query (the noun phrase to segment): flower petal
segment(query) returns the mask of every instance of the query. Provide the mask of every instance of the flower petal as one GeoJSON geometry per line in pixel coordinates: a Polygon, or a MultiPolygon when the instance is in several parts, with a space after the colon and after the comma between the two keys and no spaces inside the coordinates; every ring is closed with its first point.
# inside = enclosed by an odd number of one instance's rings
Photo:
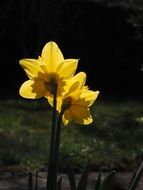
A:
{"type": "Polygon", "coordinates": [[[21,66],[22,66],[26,73],[29,78],[32,79],[36,77],[38,77],[39,73],[41,72],[42,74],[42,71],[40,67],[39,61],[35,59],[21,59],[19,62],[21,66]]]}
{"type": "Polygon", "coordinates": [[[91,115],[90,112],[89,108],[86,107],[73,105],[70,110],[71,116],[74,121],[80,124],[88,125],[88,124],[92,123],[93,120],[91,115]]]}
{"type": "Polygon", "coordinates": [[[68,108],[64,113],[62,118],[64,125],[66,125],[72,120],[71,116],[70,111],[68,108]]]}
{"type": "Polygon", "coordinates": [[[81,73],[76,74],[72,79],[68,81],[66,88],[67,88],[66,90],[68,95],[71,95],[77,98],[81,92],[80,90],[81,90],[85,83],[86,79],[86,74],[83,72],[79,72],[81,73]]]}
{"type": "Polygon", "coordinates": [[[65,60],[59,64],[58,68],[57,66],[57,71],[60,76],[66,78],[71,78],[75,73],[77,68],[78,60],[79,59],[67,59],[65,60]]]}
{"type": "MultiPolygon", "coordinates": [[[[76,92],[79,86],[79,82],[77,81],[76,81],[73,83],[72,84],[68,90],[68,94],[67,92],[68,96],[72,96],[72,94],[76,92]]],[[[65,88],[66,90],[67,85],[65,88]]]]}
{"type": "Polygon", "coordinates": [[[78,90],[79,90],[85,85],[86,79],[86,73],[82,72],[79,72],[79,73],[75,75],[72,79],[74,80],[72,81],[78,81],[79,83],[79,85],[78,90]]]}
{"type": "Polygon", "coordinates": [[[89,107],[93,104],[97,97],[99,93],[99,91],[86,90],[82,90],[84,91],[80,94],[80,97],[78,103],[79,105],[83,105],[89,107]]]}
{"type": "Polygon", "coordinates": [[[56,71],[56,69],[59,63],[63,61],[64,59],[63,55],[58,46],[56,43],[51,41],[52,42],[47,43],[44,47],[42,51],[42,56],[41,54],[42,59],[42,63],[47,67],[48,72],[52,72],[56,71]]]}
{"type": "Polygon", "coordinates": [[[20,88],[19,92],[22,97],[30,99],[37,99],[42,97],[45,96],[45,95],[47,92],[44,86],[44,84],[42,80],[40,81],[29,80],[25,82],[24,82],[20,88]]]}

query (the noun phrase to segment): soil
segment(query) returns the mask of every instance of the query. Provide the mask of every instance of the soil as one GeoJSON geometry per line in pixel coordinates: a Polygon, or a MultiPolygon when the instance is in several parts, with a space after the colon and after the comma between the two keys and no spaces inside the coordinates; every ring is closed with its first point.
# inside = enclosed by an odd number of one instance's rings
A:
{"type": "MultiPolygon", "coordinates": [[[[27,189],[28,178],[26,177],[9,177],[11,178],[7,179],[0,180],[0,190],[27,190],[28,188],[27,189]]],[[[123,172],[125,173],[118,173],[118,178],[117,176],[118,182],[118,187],[116,187],[116,190],[123,190],[127,188],[129,184],[130,180],[132,176],[132,173],[128,172],[129,173],[125,172],[127,173],[123,172]]],[[[39,186],[38,190],[45,190],[46,182],[46,173],[41,172],[39,173],[38,174],[38,186],[39,186]]],[[[88,179],[88,181],[87,190],[92,190],[94,189],[96,178],[97,180],[98,173],[90,173],[88,179]]],[[[59,174],[59,177],[62,177],[62,190],[70,190],[68,179],[67,175],[65,174],[59,174]]],[[[143,190],[143,175],[140,181],[136,190],[143,190]]],[[[80,174],[76,174],[76,177],[77,183],[80,177],[80,174]]],[[[101,175],[104,177],[107,174],[105,173],[101,175]]],[[[34,179],[33,180],[34,182],[34,179]]]]}

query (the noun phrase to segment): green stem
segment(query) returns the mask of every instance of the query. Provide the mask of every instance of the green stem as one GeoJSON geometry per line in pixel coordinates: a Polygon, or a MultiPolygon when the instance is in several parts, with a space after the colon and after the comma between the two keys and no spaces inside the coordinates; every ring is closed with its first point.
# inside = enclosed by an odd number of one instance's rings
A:
{"type": "Polygon", "coordinates": [[[30,171],[28,177],[28,190],[32,190],[33,188],[33,175],[30,171]]]}
{"type": "Polygon", "coordinates": [[[53,106],[52,121],[51,136],[50,148],[49,159],[48,167],[47,182],[46,190],[55,190],[56,186],[55,182],[53,178],[53,174],[55,169],[54,159],[55,151],[55,146],[56,130],[56,113],[57,97],[57,93],[54,93],[53,98],[53,106]]]}
{"type": "Polygon", "coordinates": [[[57,125],[56,137],[55,142],[55,152],[54,161],[55,167],[54,168],[53,179],[55,183],[56,185],[57,183],[57,179],[58,173],[57,175],[58,171],[58,165],[59,151],[60,143],[61,129],[61,124],[63,112],[62,111],[59,115],[57,125]]]}

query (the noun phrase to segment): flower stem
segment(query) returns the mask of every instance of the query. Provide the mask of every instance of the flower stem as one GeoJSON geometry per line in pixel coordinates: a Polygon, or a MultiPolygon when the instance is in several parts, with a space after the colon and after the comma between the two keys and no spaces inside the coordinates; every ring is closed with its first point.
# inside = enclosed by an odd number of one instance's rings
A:
{"type": "Polygon", "coordinates": [[[55,138],[55,149],[54,162],[54,166],[55,164],[53,175],[53,179],[55,182],[55,184],[57,184],[57,180],[58,166],[59,151],[60,144],[60,140],[61,130],[61,125],[62,117],[63,113],[61,112],[59,115],[57,123],[56,140],[55,138]]]}
{"type": "Polygon", "coordinates": [[[51,136],[50,147],[49,160],[48,167],[47,182],[46,190],[56,190],[56,184],[54,179],[53,176],[55,170],[55,166],[54,162],[55,158],[54,159],[55,155],[55,146],[56,130],[56,113],[57,97],[57,93],[54,93],[53,96],[53,105],[52,120],[51,136]]]}

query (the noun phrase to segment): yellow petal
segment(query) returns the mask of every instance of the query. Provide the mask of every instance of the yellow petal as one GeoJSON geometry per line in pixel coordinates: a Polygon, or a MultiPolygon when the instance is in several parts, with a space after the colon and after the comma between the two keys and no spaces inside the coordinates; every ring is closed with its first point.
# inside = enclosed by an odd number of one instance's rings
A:
{"type": "Polygon", "coordinates": [[[73,107],[72,105],[70,111],[72,119],[76,122],[80,124],[88,125],[88,124],[92,123],[93,120],[91,114],[90,115],[90,110],[86,107],[78,106],[74,105],[73,107]]]}
{"type": "MultiPolygon", "coordinates": [[[[79,82],[77,81],[76,81],[73,83],[72,84],[69,89],[67,93],[69,95],[67,96],[72,96],[72,94],[76,92],[79,86],[79,82]]],[[[66,90],[66,87],[65,88],[66,90]]]]}
{"type": "Polygon", "coordinates": [[[30,99],[37,99],[42,97],[45,96],[45,95],[47,92],[44,86],[44,85],[43,81],[39,81],[29,80],[25,82],[24,82],[20,88],[19,92],[22,97],[30,99]]]}
{"type": "Polygon", "coordinates": [[[68,108],[64,113],[62,118],[64,125],[66,125],[72,120],[71,116],[70,111],[68,108]]]}
{"type": "Polygon", "coordinates": [[[22,66],[26,73],[29,78],[32,79],[38,77],[39,74],[43,72],[42,71],[40,67],[39,61],[35,59],[23,59],[19,61],[20,65],[22,66]]]}
{"type": "Polygon", "coordinates": [[[92,105],[96,99],[99,93],[99,91],[84,90],[83,91],[80,95],[80,97],[78,101],[79,104],[82,105],[87,106],[88,107],[92,105]]]}
{"type": "Polygon", "coordinates": [[[74,75],[77,68],[78,60],[79,59],[67,59],[65,60],[61,63],[60,64],[57,69],[58,74],[62,77],[66,78],[70,78],[74,75]]]}
{"type": "Polygon", "coordinates": [[[55,72],[57,67],[58,67],[58,64],[64,60],[63,54],[62,53],[56,43],[51,41],[52,42],[47,43],[44,47],[42,51],[42,56],[41,54],[43,64],[47,67],[48,72],[55,72]]]}
{"type": "Polygon", "coordinates": [[[71,95],[77,98],[81,92],[80,91],[84,85],[86,80],[86,74],[83,72],[79,72],[81,73],[76,74],[72,79],[68,81],[66,88],[67,88],[66,90],[68,95],[71,95]]]}

